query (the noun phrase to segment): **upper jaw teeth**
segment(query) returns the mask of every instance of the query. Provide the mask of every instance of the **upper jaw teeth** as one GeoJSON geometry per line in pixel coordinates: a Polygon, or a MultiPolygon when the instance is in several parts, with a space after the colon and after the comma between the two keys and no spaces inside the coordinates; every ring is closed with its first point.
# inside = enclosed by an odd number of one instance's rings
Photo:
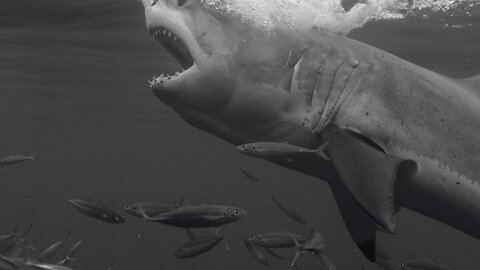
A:
{"type": "Polygon", "coordinates": [[[152,87],[159,84],[162,84],[168,81],[168,80],[173,79],[179,76],[181,73],[177,71],[174,75],[166,75],[162,74],[159,76],[154,76],[152,80],[149,80],[149,84],[151,88],[152,87]]]}
{"type": "Polygon", "coordinates": [[[177,40],[177,36],[171,32],[165,29],[159,28],[152,30],[153,37],[154,36],[156,38],[162,35],[165,37],[172,38],[172,36],[174,40],[177,40]]]}

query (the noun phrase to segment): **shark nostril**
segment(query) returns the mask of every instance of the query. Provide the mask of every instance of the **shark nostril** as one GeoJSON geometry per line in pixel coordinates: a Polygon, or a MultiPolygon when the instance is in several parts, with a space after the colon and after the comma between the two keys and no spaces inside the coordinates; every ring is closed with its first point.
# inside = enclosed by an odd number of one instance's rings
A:
{"type": "Polygon", "coordinates": [[[153,0],[151,4],[151,6],[155,5],[158,1],[159,0],[153,0]]]}

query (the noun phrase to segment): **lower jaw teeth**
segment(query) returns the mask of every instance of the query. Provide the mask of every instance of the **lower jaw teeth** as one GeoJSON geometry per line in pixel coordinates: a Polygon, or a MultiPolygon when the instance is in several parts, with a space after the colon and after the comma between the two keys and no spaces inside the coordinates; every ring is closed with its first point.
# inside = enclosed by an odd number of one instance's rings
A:
{"type": "Polygon", "coordinates": [[[163,84],[163,83],[167,82],[167,81],[177,77],[180,75],[180,72],[177,72],[173,75],[166,75],[162,74],[159,76],[154,76],[152,80],[149,81],[150,88],[151,87],[152,87],[159,84],[163,84]]]}

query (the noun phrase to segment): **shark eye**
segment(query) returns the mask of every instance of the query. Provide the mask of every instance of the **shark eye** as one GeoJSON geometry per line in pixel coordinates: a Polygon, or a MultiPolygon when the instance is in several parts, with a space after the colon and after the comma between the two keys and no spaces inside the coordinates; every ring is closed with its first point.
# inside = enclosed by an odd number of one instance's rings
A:
{"type": "Polygon", "coordinates": [[[178,6],[180,7],[184,5],[187,1],[188,0],[178,0],[177,3],[178,6]]]}

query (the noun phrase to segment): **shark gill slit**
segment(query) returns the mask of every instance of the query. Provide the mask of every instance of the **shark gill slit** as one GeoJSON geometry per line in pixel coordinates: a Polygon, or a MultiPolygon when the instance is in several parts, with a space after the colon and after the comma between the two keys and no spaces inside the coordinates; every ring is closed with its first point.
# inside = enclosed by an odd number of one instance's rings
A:
{"type": "Polygon", "coordinates": [[[326,54],[325,58],[321,61],[318,74],[319,83],[313,94],[311,116],[312,119],[310,128],[313,130],[317,125],[324,110],[332,90],[331,87],[335,78],[335,73],[342,61],[338,62],[338,59],[343,60],[337,50],[332,49],[326,54]]]}
{"type": "MultiPolygon", "coordinates": [[[[323,126],[326,122],[325,118],[329,116],[329,110],[328,106],[332,103],[332,98],[336,97],[335,89],[336,83],[338,79],[339,73],[341,69],[346,61],[346,57],[343,57],[341,61],[337,63],[335,63],[336,67],[334,72],[333,72],[332,76],[325,78],[331,80],[326,82],[329,83],[328,92],[325,99],[324,98],[323,104],[319,109],[316,115],[314,111],[313,119],[311,127],[312,130],[316,130],[320,125],[323,126]]],[[[317,91],[322,91],[322,89],[317,89],[317,91]]],[[[332,54],[337,54],[337,52],[333,52],[332,54]]],[[[327,60],[327,66],[328,64],[328,58],[327,60]]]]}
{"type": "MultiPolygon", "coordinates": [[[[338,81],[341,80],[340,76],[344,75],[342,71],[342,68],[346,62],[346,57],[345,57],[337,68],[335,72],[334,78],[332,82],[331,87],[328,98],[327,99],[325,103],[325,106],[322,112],[322,114],[320,118],[319,124],[324,124],[329,117],[332,110],[333,110],[333,106],[329,106],[333,101],[335,104],[339,97],[340,96],[336,94],[340,91],[335,91],[338,89],[341,89],[336,87],[339,86],[338,81]]],[[[343,91],[342,89],[341,92],[343,91]]]]}
{"type": "Polygon", "coordinates": [[[287,63],[287,67],[293,67],[292,74],[290,80],[290,84],[288,88],[288,92],[291,93],[292,93],[292,89],[294,88],[295,79],[297,76],[299,68],[299,65],[302,61],[308,49],[309,48],[304,48],[301,53],[297,60],[296,60],[294,64],[292,62],[291,64],[292,49],[289,54],[289,58],[287,63]]]}
{"type": "Polygon", "coordinates": [[[325,122],[323,122],[323,126],[319,124],[315,129],[315,131],[320,131],[327,126],[330,121],[348,97],[358,86],[366,75],[366,71],[369,66],[365,67],[361,63],[352,69],[351,73],[350,73],[340,96],[332,108],[332,112],[329,115],[328,119],[325,119],[325,122]]]}

